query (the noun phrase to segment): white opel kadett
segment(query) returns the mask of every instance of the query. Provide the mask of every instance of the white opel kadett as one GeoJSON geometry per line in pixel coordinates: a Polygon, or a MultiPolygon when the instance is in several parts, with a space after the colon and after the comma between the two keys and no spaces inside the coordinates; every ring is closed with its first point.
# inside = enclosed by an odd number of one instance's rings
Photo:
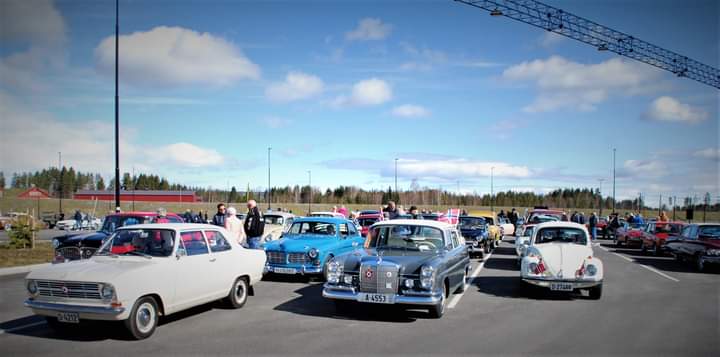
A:
{"type": "Polygon", "coordinates": [[[90,259],[53,265],[32,271],[26,278],[26,286],[29,297],[24,304],[36,314],[45,316],[51,328],[60,329],[84,319],[93,320],[122,320],[133,337],[137,339],[147,338],[155,331],[159,317],[223,298],[231,308],[241,308],[249,295],[253,295],[253,285],[261,279],[266,257],[263,251],[245,249],[229,237],[229,233],[221,227],[203,224],[168,223],[135,225],[118,229],[90,259]]]}
{"type": "Polygon", "coordinates": [[[521,262],[521,277],[524,282],[537,286],[548,288],[554,291],[562,291],[589,290],[590,299],[599,299],[602,293],[603,273],[603,264],[598,258],[594,257],[592,246],[585,226],[569,222],[550,222],[536,225],[521,262]]]}

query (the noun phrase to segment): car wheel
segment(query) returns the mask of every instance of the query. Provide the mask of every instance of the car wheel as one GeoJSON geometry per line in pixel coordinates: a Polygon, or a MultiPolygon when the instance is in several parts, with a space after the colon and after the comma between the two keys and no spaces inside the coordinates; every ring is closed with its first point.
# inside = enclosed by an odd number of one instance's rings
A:
{"type": "Polygon", "coordinates": [[[244,278],[239,278],[235,280],[228,295],[225,299],[229,307],[237,309],[243,307],[247,301],[249,288],[247,280],[244,278]]]}
{"type": "Polygon", "coordinates": [[[656,244],[654,247],[654,255],[657,256],[662,256],[662,250],[659,244],[656,244]]]}
{"type": "Polygon", "coordinates": [[[698,255],[695,260],[695,269],[699,272],[703,272],[705,269],[705,263],[702,257],[702,255],[698,255]]]}
{"type": "Polygon", "coordinates": [[[456,293],[461,293],[465,292],[468,274],[469,267],[468,266],[465,270],[464,268],[462,280],[460,286],[457,288],[456,293]]]}
{"type": "Polygon", "coordinates": [[[487,242],[483,245],[483,249],[484,253],[489,253],[490,251],[490,244],[491,243],[487,242]]]}
{"type": "Polygon", "coordinates": [[[647,248],[642,240],[640,243],[640,247],[641,253],[642,255],[646,255],[647,253],[647,248]]]}
{"type": "Polygon", "coordinates": [[[589,288],[589,295],[590,299],[597,300],[598,300],[601,298],[602,294],[602,284],[589,288]]]}
{"type": "Polygon", "coordinates": [[[443,283],[441,299],[437,304],[433,306],[429,309],[429,313],[431,318],[441,318],[444,314],[446,306],[446,302],[448,293],[448,288],[447,283],[443,283]]]}
{"type": "Polygon", "coordinates": [[[125,325],[132,337],[138,340],[144,339],[152,335],[157,326],[159,317],[157,304],[154,298],[150,297],[143,297],[136,302],[129,317],[125,322],[125,325]]]}

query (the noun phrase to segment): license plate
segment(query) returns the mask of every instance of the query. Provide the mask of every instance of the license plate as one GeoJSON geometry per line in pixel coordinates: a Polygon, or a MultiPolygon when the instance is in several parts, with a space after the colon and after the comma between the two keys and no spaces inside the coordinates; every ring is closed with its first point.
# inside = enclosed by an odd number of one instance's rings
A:
{"type": "Polygon", "coordinates": [[[382,304],[393,304],[395,295],[391,294],[381,294],[363,293],[359,293],[357,300],[359,302],[373,303],[382,304]]]}
{"type": "Polygon", "coordinates": [[[58,313],[57,316],[57,320],[60,322],[67,323],[71,323],[75,324],[79,323],[79,314],[77,313],[58,313]]]}
{"type": "Polygon", "coordinates": [[[550,286],[550,290],[557,291],[572,291],[574,286],[570,283],[551,283],[550,286]]]}
{"type": "Polygon", "coordinates": [[[275,273],[284,274],[296,274],[297,272],[297,270],[293,268],[288,268],[276,267],[278,268],[273,268],[273,270],[275,273]]]}

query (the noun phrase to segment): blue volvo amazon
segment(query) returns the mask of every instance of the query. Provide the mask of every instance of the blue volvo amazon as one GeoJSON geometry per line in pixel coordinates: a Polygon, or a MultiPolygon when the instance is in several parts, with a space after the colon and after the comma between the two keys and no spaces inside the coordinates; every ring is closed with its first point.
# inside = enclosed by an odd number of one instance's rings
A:
{"type": "Polygon", "coordinates": [[[320,274],[326,275],[328,262],[334,257],[353,250],[354,246],[362,246],[364,241],[353,222],[342,218],[318,217],[306,217],[295,220],[290,228],[280,239],[266,243],[264,248],[267,256],[267,262],[265,268],[266,273],[311,275],[320,274]]]}

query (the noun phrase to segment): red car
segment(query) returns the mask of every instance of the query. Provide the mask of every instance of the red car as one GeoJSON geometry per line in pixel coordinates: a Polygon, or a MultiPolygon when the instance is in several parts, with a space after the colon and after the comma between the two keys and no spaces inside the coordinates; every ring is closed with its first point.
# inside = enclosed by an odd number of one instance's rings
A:
{"type": "Polygon", "coordinates": [[[647,254],[647,250],[652,250],[656,256],[660,256],[664,254],[666,239],[670,236],[679,235],[685,225],[683,222],[651,222],[646,225],[646,229],[642,232],[641,243],[640,247],[642,254],[647,254]]]}
{"type": "Polygon", "coordinates": [[[622,246],[623,244],[627,246],[640,247],[642,241],[643,233],[647,225],[648,224],[630,224],[624,221],[623,221],[621,226],[617,228],[613,240],[616,246],[622,246]]]}
{"type": "Polygon", "coordinates": [[[361,234],[364,238],[367,235],[369,227],[373,224],[379,221],[383,220],[383,213],[369,213],[363,214],[361,213],[357,219],[359,225],[361,229],[361,234]]]}
{"type": "Polygon", "coordinates": [[[691,224],[684,227],[680,235],[669,238],[666,243],[667,250],[678,260],[683,260],[691,262],[695,265],[696,270],[702,272],[708,264],[720,265],[720,224],[716,223],[703,223],[701,224],[691,224]]]}

